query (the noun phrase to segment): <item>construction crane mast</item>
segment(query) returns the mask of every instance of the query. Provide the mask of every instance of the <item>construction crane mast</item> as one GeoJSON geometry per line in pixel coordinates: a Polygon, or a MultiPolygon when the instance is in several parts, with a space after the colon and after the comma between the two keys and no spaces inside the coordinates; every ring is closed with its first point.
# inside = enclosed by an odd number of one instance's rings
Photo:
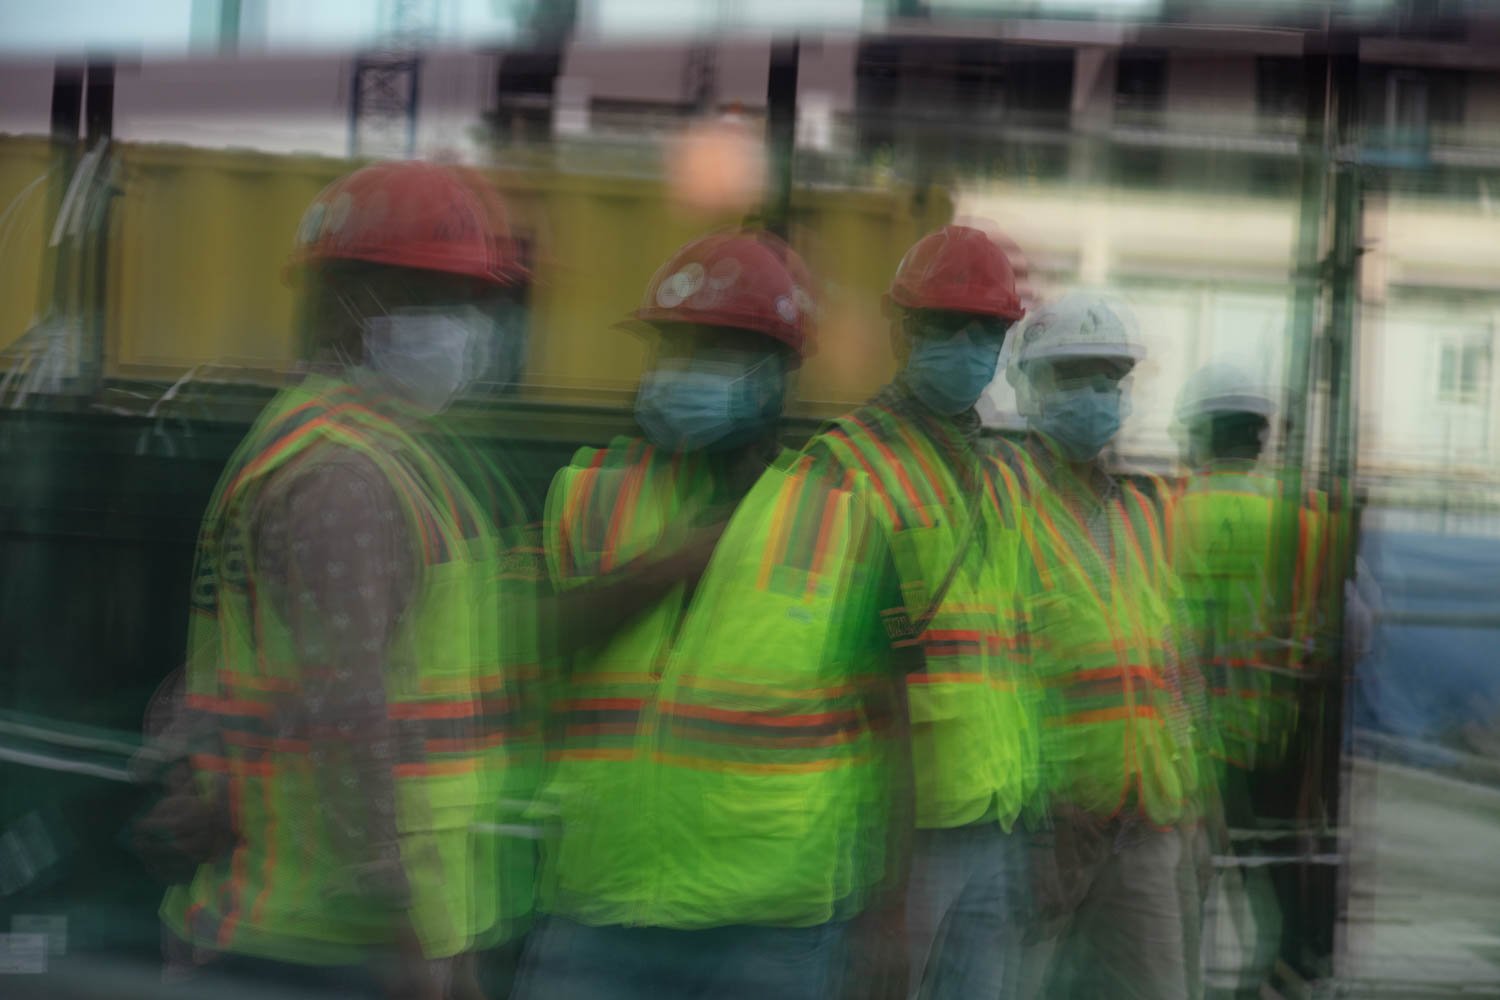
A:
{"type": "Polygon", "coordinates": [[[382,0],[373,48],[355,57],[352,75],[349,152],[352,157],[409,157],[415,150],[422,53],[436,39],[445,3],[441,0],[382,0]]]}

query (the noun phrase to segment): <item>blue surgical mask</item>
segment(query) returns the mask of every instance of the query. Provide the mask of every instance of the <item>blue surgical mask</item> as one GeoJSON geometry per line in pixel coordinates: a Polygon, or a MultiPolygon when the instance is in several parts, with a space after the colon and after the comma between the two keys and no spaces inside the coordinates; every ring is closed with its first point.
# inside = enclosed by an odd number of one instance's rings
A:
{"type": "Polygon", "coordinates": [[[1041,414],[1031,419],[1032,427],[1052,440],[1067,458],[1080,462],[1091,460],[1112,440],[1119,430],[1124,416],[1123,393],[1117,382],[1102,386],[1086,385],[1053,390],[1041,399],[1041,414]]]}
{"type": "Polygon", "coordinates": [[[491,335],[491,324],[484,314],[471,306],[453,309],[399,309],[367,321],[364,346],[367,368],[380,374],[397,394],[413,405],[434,415],[446,407],[476,377],[481,347],[491,335]]]}
{"type": "Polygon", "coordinates": [[[767,358],[756,361],[671,360],[663,362],[644,376],[635,403],[635,417],[648,438],[658,446],[676,451],[725,450],[753,441],[768,432],[782,413],[783,378],[775,359],[767,358]]]}
{"type": "Polygon", "coordinates": [[[918,336],[903,374],[904,382],[920,401],[936,413],[946,416],[956,416],[973,406],[993,379],[1004,336],[973,335],[967,331],[944,337],[918,336]]]}

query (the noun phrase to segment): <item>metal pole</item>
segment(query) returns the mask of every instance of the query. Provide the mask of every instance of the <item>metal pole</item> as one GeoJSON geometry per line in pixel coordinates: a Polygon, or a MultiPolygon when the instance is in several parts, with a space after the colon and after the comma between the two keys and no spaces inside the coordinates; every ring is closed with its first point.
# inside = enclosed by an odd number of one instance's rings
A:
{"type": "MultiPolygon", "coordinates": [[[[55,66],[50,116],[52,178],[49,184],[46,219],[56,219],[79,158],[80,129],[83,117],[85,69],[80,65],[60,62],[55,66]]],[[[39,289],[39,311],[43,316],[54,312],[61,296],[66,294],[67,279],[61,255],[47,250],[45,234],[39,252],[50,258],[53,266],[44,270],[39,289]]]]}
{"type": "Polygon", "coordinates": [[[59,62],[54,69],[54,79],[51,104],[51,137],[54,143],[70,145],[77,142],[82,117],[84,72],[82,67],[59,62]]]}
{"type": "MultiPolygon", "coordinates": [[[[1325,337],[1327,387],[1325,491],[1329,510],[1327,528],[1332,543],[1326,568],[1331,585],[1325,608],[1328,618],[1321,631],[1326,640],[1318,673],[1325,681],[1317,758],[1322,761],[1320,796],[1323,812],[1341,832],[1349,829],[1351,801],[1346,793],[1351,772],[1344,755],[1346,722],[1353,689],[1353,664],[1343,653],[1343,594],[1345,582],[1352,576],[1358,545],[1359,513],[1353,489],[1356,466],[1354,407],[1357,399],[1354,371],[1359,287],[1360,236],[1363,213],[1363,177],[1357,154],[1359,57],[1357,38],[1345,38],[1334,53],[1330,76],[1337,107],[1337,156],[1333,164],[1332,239],[1329,256],[1329,319],[1325,337]]],[[[1308,869],[1309,903],[1322,920],[1311,927],[1314,952],[1335,957],[1341,917],[1347,910],[1351,874],[1344,865],[1332,870],[1308,869]]],[[[1340,853],[1348,861],[1347,843],[1340,842],[1340,853]]]]}
{"type": "Polygon", "coordinates": [[[767,136],[771,174],[765,215],[766,229],[786,239],[790,227],[796,116],[796,102],[800,41],[794,38],[774,42],[772,47],[767,92],[767,136]]]}

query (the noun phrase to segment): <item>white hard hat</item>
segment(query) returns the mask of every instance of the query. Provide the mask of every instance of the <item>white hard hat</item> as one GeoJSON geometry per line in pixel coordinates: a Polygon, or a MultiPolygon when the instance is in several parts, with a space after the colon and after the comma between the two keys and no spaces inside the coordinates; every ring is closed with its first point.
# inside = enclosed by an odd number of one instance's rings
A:
{"type": "Polygon", "coordinates": [[[1145,357],[1146,350],[1138,335],[1138,328],[1134,315],[1123,302],[1092,293],[1072,292],[1053,302],[1029,312],[1013,338],[1017,346],[1007,369],[1007,379],[1016,389],[1018,410],[1026,416],[1040,412],[1028,368],[1035,364],[1078,359],[1113,359],[1134,365],[1145,357]]]}
{"type": "Polygon", "coordinates": [[[1179,393],[1176,408],[1176,419],[1185,424],[1210,414],[1231,413],[1249,413],[1269,419],[1276,411],[1276,404],[1268,386],[1240,366],[1231,362],[1217,361],[1204,366],[1190,376],[1179,393]]]}

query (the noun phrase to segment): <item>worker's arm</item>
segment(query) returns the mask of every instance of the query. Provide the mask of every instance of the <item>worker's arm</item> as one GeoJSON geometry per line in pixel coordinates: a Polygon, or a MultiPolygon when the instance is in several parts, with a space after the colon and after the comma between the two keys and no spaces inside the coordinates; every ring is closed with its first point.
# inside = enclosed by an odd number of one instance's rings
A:
{"type": "Polygon", "coordinates": [[[185,668],[179,668],[165,679],[150,700],[145,720],[143,745],[128,765],[133,781],[158,789],[158,797],[131,828],[133,847],[147,870],[171,885],[191,881],[199,865],[221,858],[233,847],[235,836],[224,775],[194,773],[190,761],[194,752],[220,753],[217,728],[201,713],[187,709],[185,693],[185,668]]]}
{"type": "Polygon", "coordinates": [[[567,656],[607,639],[628,622],[657,603],[678,586],[696,587],[728,522],[719,521],[694,530],[683,544],[663,553],[653,552],[634,560],[617,571],[580,585],[559,590],[541,604],[541,626],[555,654],[567,656]]]}
{"type": "Polygon", "coordinates": [[[297,469],[269,485],[257,519],[255,562],[289,629],[300,670],[301,703],[294,708],[305,724],[317,801],[307,803],[307,817],[319,816],[336,865],[329,884],[374,906],[402,912],[408,904],[410,891],[402,864],[396,814],[397,737],[388,709],[387,678],[391,641],[415,591],[420,569],[408,522],[394,487],[370,460],[351,452],[336,452],[310,468],[297,469]]]}
{"type": "MultiPolygon", "coordinates": [[[[541,624],[553,654],[566,657],[605,640],[682,585],[689,595],[699,582],[739,501],[749,492],[779,451],[775,439],[766,439],[730,453],[710,456],[714,491],[707,504],[692,511],[682,523],[668,524],[663,544],[611,571],[591,576],[583,582],[572,581],[576,524],[589,516],[572,503],[580,463],[568,468],[555,480],[547,502],[549,560],[558,592],[541,608],[541,624]]],[[[609,520],[622,515],[617,505],[631,503],[626,494],[604,493],[609,520]]],[[[603,544],[596,538],[582,546],[585,563],[597,563],[603,544]]]]}

